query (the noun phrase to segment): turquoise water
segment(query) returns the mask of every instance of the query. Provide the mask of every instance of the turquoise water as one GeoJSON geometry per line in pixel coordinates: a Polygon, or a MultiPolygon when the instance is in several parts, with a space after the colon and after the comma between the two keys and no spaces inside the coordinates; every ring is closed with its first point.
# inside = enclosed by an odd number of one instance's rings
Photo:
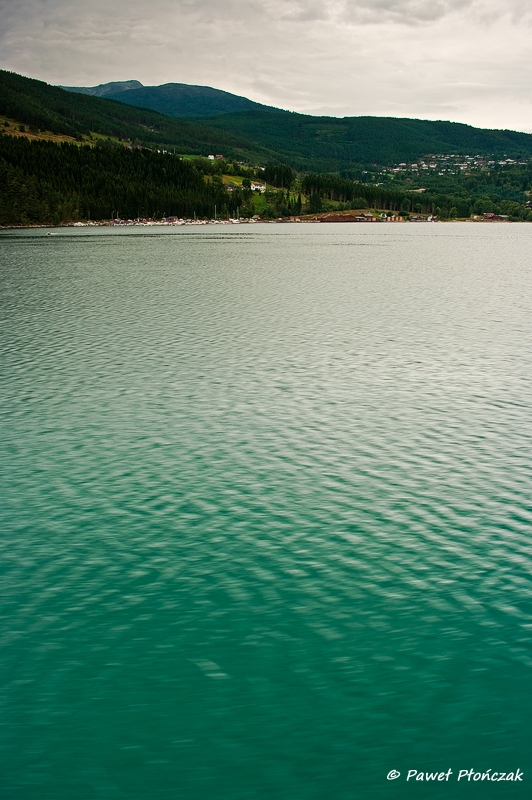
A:
{"type": "Polygon", "coordinates": [[[530,792],[532,497],[532,225],[267,225],[178,229],[13,231],[0,234],[2,373],[1,478],[1,775],[2,797],[11,800],[175,800],[344,800],[360,798],[526,797],[530,792]],[[459,769],[524,772],[524,782],[456,782],[459,769]],[[405,780],[408,771],[454,771],[449,781],[429,784],[405,780]],[[402,777],[387,781],[392,768],[402,777]]]}

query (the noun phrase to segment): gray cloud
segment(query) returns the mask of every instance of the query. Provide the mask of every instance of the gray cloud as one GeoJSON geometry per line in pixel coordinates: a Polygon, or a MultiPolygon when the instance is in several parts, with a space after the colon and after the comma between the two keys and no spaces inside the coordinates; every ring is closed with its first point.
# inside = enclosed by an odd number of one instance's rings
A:
{"type": "Polygon", "coordinates": [[[274,105],[310,113],[353,114],[377,114],[453,119],[489,127],[532,129],[532,110],[529,88],[532,78],[532,67],[529,56],[531,10],[529,0],[506,0],[505,5],[495,0],[223,0],[163,0],[151,5],[142,0],[91,0],[90,4],[79,0],[0,0],[0,66],[55,83],[86,85],[135,77],[146,85],[174,81],[212,85],[274,105]]]}
{"type": "Polygon", "coordinates": [[[354,3],[347,0],[345,12],[352,20],[375,21],[395,21],[408,24],[437,20],[454,12],[458,9],[462,10],[472,5],[475,0],[374,0],[358,0],[354,3]]]}

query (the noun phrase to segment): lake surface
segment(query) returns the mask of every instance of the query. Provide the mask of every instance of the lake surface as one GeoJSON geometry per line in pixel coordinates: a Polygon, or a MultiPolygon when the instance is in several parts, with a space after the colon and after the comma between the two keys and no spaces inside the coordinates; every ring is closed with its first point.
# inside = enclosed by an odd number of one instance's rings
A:
{"type": "Polygon", "coordinates": [[[529,796],[532,773],[530,742],[532,655],[532,225],[269,225],[167,229],[7,231],[0,234],[2,372],[1,501],[0,783],[5,800],[334,800],[529,796]],[[524,772],[524,783],[456,781],[458,770],[524,772]],[[448,783],[405,782],[407,771],[453,771],[448,783]]]}

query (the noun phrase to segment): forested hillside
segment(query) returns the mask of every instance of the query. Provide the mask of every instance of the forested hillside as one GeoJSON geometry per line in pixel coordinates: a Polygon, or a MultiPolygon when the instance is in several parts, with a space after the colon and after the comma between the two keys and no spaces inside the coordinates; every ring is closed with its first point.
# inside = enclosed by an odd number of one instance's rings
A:
{"type": "Polygon", "coordinates": [[[532,135],[512,131],[478,129],[464,124],[441,121],[371,117],[315,117],[263,106],[247,99],[207,87],[170,83],[159,86],[129,88],[129,84],[110,84],[78,91],[98,91],[127,104],[153,109],[172,117],[203,117],[209,125],[260,145],[298,169],[344,170],[353,164],[372,164],[387,165],[403,161],[411,161],[429,153],[490,154],[497,156],[532,157],[532,135]]]}
{"type": "Polygon", "coordinates": [[[212,217],[216,208],[221,215],[240,209],[246,217],[258,212],[268,218],[311,212],[369,207],[401,213],[433,213],[444,219],[493,212],[517,220],[529,219],[532,184],[532,135],[506,131],[486,131],[455,123],[373,118],[318,118],[284,112],[255,110],[213,117],[201,122],[173,118],[107,99],[70,92],[0,70],[0,224],[58,223],[86,219],[180,216],[212,217]],[[68,136],[78,143],[60,144],[23,138],[41,131],[68,136]],[[180,159],[175,154],[223,154],[225,159],[180,159]],[[264,194],[251,193],[251,179],[270,184],[264,194]],[[222,168],[238,179],[225,189],[222,184],[222,168]],[[401,160],[411,163],[390,167],[401,160]],[[476,158],[476,152],[493,158],[476,158]]]}
{"type": "Polygon", "coordinates": [[[459,123],[372,117],[354,117],[348,118],[314,117],[285,112],[273,115],[263,111],[248,111],[242,113],[222,116],[209,120],[209,125],[259,143],[265,148],[276,153],[279,159],[301,170],[344,171],[354,164],[371,164],[388,165],[403,161],[411,161],[430,153],[491,154],[498,156],[507,155],[515,158],[532,156],[532,135],[511,131],[494,131],[479,129],[459,123]]]}
{"type": "Polygon", "coordinates": [[[474,176],[460,176],[453,181],[444,181],[441,186],[436,185],[420,193],[410,185],[398,185],[398,182],[366,183],[344,179],[336,174],[306,174],[301,181],[302,192],[309,198],[308,206],[312,211],[332,210],[338,203],[357,208],[365,206],[396,211],[407,217],[411,214],[434,214],[441,219],[467,218],[487,212],[503,215],[514,221],[532,221],[532,213],[527,195],[516,187],[524,180],[530,181],[530,170],[528,166],[511,168],[509,177],[504,176],[502,171],[497,171],[493,178],[487,172],[474,176]],[[501,191],[503,181],[506,187],[501,191]]]}
{"type": "Polygon", "coordinates": [[[248,217],[256,213],[270,219],[302,213],[367,208],[386,210],[408,217],[412,213],[436,214],[440,219],[465,217],[486,212],[503,214],[516,221],[532,219],[528,195],[520,190],[523,180],[530,182],[530,168],[517,166],[499,170],[492,178],[487,173],[454,181],[419,193],[395,182],[379,185],[341,178],[338,174],[308,173],[298,178],[287,165],[273,163],[257,171],[226,162],[201,159],[186,160],[169,153],[160,153],[146,149],[131,149],[119,144],[103,141],[94,146],[37,141],[0,135],[0,225],[25,225],[35,223],[59,224],[83,220],[169,216],[211,218],[217,214],[222,217],[238,213],[248,217]],[[259,174],[269,183],[265,194],[252,193],[250,179],[259,174]],[[222,171],[232,177],[232,184],[226,187],[222,181],[222,171]]]}
{"type": "Polygon", "coordinates": [[[79,219],[99,220],[112,218],[161,217],[165,215],[211,217],[216,206],[220,214],[233,211],[242,201],[241,192],[227,193],[219,181],[207,178],[194,162],[186,161],[169,154],[165,155],[147,150],[131,150],[118,145],[101,144],[94,147],[36,141],[0,136],[0,225],[42,223],[58,224],[79,219]]]}
{"type": "Polygon", "coordinates": [[[170,118],[153,111],[141,109],[111,100],[69,92],[42,82],[0,70],[0,113],[31,128],[45,130],[87,140],[94,133],[104,136],[152,146],[172,146],[179,152],[206,155],[213,151],[244,159],[269,159],[272,155],[261,147],[249,143],[228,132],[212,128],[205,124],[170,118]]]}
{"type": "MultiPolygon", "coordinates": [[[[221,153],[231,158],[252,163],[282,162],[300,171],[349,173],[359,165],[389,165],[402,161],[410,161],[431,153],[477,154],[523,158],[532,158],[532,135],[510,131],[488,131],[457,123],[371,117],[334,118],[309,116],[277,110],[251,110],[193,120],[172,118],[122,102],[70,92],[0,70],[0,113],[27,125],[88,140],[92,133],[153,146],[170,146],[182,153],[198,154],[221,153]]],[[[129,103],[141,89],[131,89],[122,93],[129,103]]],[[[193,102],[202,103],[206,98],[196,97],[193,102]]]]}

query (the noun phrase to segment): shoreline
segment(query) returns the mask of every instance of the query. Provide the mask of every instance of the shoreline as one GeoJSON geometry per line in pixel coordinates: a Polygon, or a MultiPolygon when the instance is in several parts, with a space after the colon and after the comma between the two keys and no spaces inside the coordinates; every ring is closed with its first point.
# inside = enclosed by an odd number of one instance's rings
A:
{"type": "MultiPolygon", "coordinates": [[[[118,222],[108,221],[81,221],[57,224],[47,223],[38,223],[11,225],[0,225],[0,230],[15,230],[73,228],[97,228],[170,227],[217,225],[282,224],[387,224],[399,224],[410,223],[414,224],[431,223],[465,223],[514,224],[514,220],[506,219],[430,219],[386,219],[358,220],[353,218],[349,219],[325,219],[321,217],[296,217],[298,218],[258,219],[206,220],[188,220],[170,221],[157,220],[142,222],[122,221],[118,222]]],[[[517,222],[526,224],[529,220],[518,220],[517,222]]]]}

